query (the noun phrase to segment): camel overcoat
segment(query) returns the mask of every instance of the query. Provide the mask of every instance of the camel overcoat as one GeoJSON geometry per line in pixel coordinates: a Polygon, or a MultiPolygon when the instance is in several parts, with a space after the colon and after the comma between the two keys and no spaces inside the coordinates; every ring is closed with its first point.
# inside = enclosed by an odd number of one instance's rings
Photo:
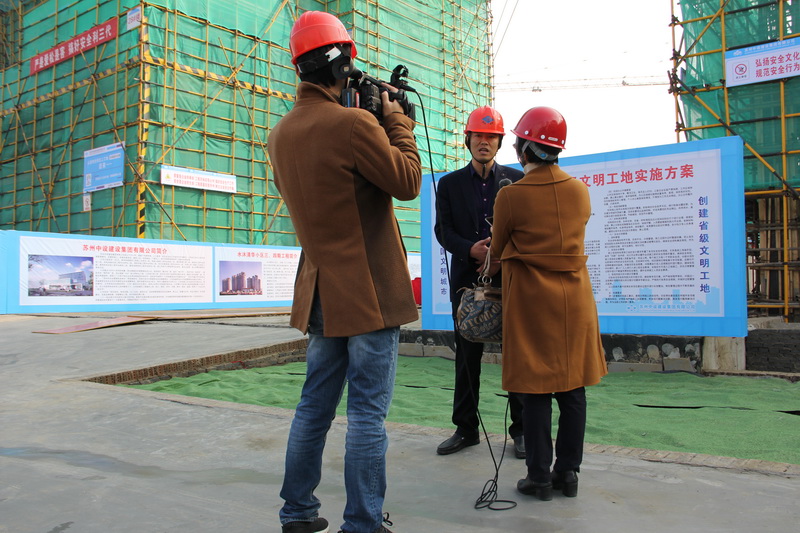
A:
{"type": "Polygon", "coordinates": [[[597,312],[584,252],[585,226],[591,214],[590,200],[587,186],[564,172],[556,165],[536,167],[514,184],[506,186],[498,192],[494,209],[494,223],[490,252],[493,258],[500,257],[502,266],[503,308],[502,387],[506,391],[535,394],[561,392],[596,384],[607,371],[599,330],[597,312]]]}
{"type": "Polygon", "coordinates": [[[421,166],[413,131],[414,121],[399,112],[384,118],[382,127],[373,115],[363,109],[343,107],[332,92],[312,83],[300,82],[294,107],[273,128],[268,139],[268,149],[276,185],[287,206],[302,252],[295,283],[290,325],[306,333],[315,291],[319,293],[323,314],[324,336],[348,337],[397,326],[416,320],[419,316],[413,294],[405,249],[391,198],[407,201],[418,197],[421,185],[421,166]]]}

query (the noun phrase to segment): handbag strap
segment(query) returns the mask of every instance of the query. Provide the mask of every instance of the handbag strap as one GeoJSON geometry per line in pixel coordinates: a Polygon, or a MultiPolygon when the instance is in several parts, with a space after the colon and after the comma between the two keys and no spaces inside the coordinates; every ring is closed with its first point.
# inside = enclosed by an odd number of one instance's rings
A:
{"type": "Polygon", "coordinates": [[[487,250],[485,261],[479,275],[478,281],[483,284],[491,284],[492,278],[488,274],[491,264],[490,252],[491,251],[487,250]]]}

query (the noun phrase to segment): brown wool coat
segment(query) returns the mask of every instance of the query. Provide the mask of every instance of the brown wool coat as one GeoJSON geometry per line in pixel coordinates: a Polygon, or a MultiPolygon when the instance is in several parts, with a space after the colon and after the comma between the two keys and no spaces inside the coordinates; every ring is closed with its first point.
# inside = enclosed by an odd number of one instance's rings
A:
{"type": "Polygon", "coordinates": [[[319,291],[323,311],[325,336],[352,336],[408,323],[419,318],[413,295],[405,250],[393,208],[392,197],[406,201],[417,198],[421,185],[421,165],[413,132],[413,121],[398,112],[385,118],[383,126],[367,111],[343,107],[331,92],[311,83],[300,82],[295,105],[272,130],[268,139],[268,149],[277,187],[286,203],[300,244],[303,250],[295,284],[290,325],[306,333],[315,289],[319,291]]]}
{"type": "Polygon", "coordinates": [[[492,257],[500,257],[502,266],[503,304],[502,384],[504,390],[522,393],[544,393],[561,392],[596,384],[607,371],[599,330],[597,312],[584,253],[585,226],[591,214],[589,194],[586,185],[565,173],[556,165],[535,168],[518,181],[499,190],[494,208],[494,221],[491,248],[492,257]]]}

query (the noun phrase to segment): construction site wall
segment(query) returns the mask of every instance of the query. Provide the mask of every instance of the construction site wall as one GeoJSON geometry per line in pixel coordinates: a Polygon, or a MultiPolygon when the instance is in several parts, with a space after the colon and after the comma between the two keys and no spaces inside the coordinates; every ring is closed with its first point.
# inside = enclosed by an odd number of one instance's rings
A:
{"type": "MultiPolygon", "coordinates": [[[[416,132],[425,171],[451,171],[464,164],[463,125],[472,108],[491,102],[490,15],[488,1],[376,0],[333,1],[243,0],[155,0],[147,3],[134,0],[3,0],[0,4],[1,35],[0,84],[2,91],[0,154],[0,229],[241,244],[294,246],[298,244],[284,203],[274,186],[266,146],[269,130],[292,107],[297,80],[287,50],[292,22],[305,10],[324,10],[339,16],[358,47],[357,66],[369,74],[387,81],[396,64],[408,67],[408,83],[419,91],[416,132]],[[122,182],[97,189],[87,188],[85,152],[114,145],[123,147],[124,167],[122,182]],[[169,172],[187,171],[194,180],[188,186],[176,185],[169,172]],[[204,186],[206,178],[230,184],[232,191],[204,186]]],[[[419,201],[394,203],[407,250],[420,251],[419,201]]]]}
{"type": "Polygon", "coordinates": [[[677,128],[689,140],[738,135],[746,142],[744,155],[747,256],[747,276],[748,306],[752,315],[775,314],[795,319],[800,308],[800,244],[797,237],[800,226],[800,194],[795,190],[800,184],[800,56],[791,40],[800,37],[800,3],[796,0],[671,0],[673,15],[674,69],[672,73],[672,91],[676,98],[677,128]],[[747,73],[765,77],[752,83],[736,84],[726,69],[726,58],[745,51],[780,50],[785,44],[790,53],[773,53],[770,64],[753,63],[760,71],[747,73]]]}

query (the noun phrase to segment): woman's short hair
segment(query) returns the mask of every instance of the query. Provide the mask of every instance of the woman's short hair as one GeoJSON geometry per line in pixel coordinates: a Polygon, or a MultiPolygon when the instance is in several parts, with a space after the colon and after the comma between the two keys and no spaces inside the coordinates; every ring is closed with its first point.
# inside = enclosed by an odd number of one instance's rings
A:
{"type": "Polygon", "coordinates": [[[556,164],[558,161],[558,157],[562,149],[537,143],[523,138],[517,137],[515,147],[522,147],[528,142],[528,145],[525,147],[524,154],[528,161],[546,165],[556,164]]]}

